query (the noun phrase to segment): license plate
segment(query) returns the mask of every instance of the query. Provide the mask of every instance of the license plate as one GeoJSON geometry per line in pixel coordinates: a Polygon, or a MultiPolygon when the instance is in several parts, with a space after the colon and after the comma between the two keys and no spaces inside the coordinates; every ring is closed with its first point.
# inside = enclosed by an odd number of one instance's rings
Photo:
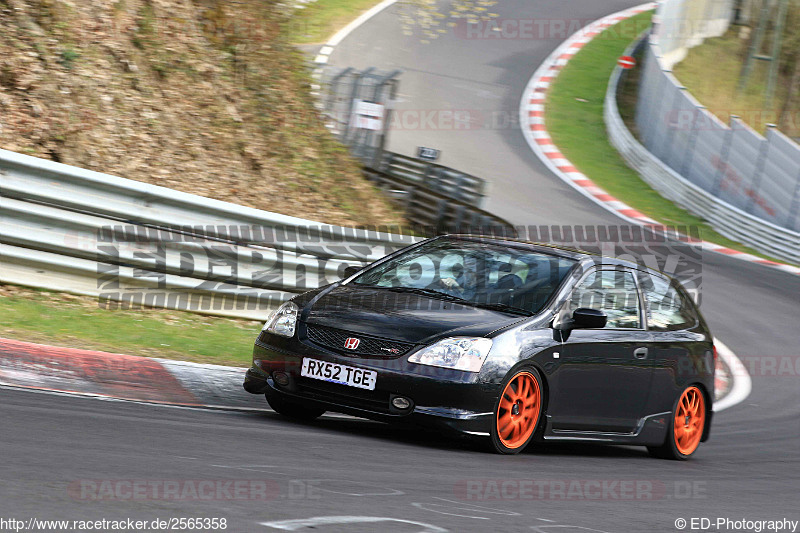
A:
{"type": "Polygon", "coordinates": [[[374,391],[377,378],[377,372],[329,362],[321,361],[309,358],[304,358],[302,363],[301,376],[340,384],[374,391]]]}

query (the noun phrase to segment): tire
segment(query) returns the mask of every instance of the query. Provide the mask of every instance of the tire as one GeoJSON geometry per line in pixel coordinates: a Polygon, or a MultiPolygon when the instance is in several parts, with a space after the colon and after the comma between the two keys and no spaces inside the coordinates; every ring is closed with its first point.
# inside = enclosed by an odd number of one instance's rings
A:
{"type": "Polygon", "coordinates": [[[288,400],[276,393],[266,393],[265,395],[267,402],[272,409],[279,414],[297,420],[311,421],[317,418],[324,414],[327,410],[320,408],[307,406],[297,403],[288,400]]]}
{"type": "Polygon", "coordinates": [[[536,432],[541,420],[543,400],[542,393],[542,381],[538,371],[533,368],[524,368],[516,371],[506,379],[495,406],[491,435],[491,441],[495,452],[502,454],[518,454],[529,444],[536,432]]]}
{"type": "Polygon", "coordinates": [[[649,446],[648,451],[652,457],[676,460],[687,460],[693,455],[699,446],[706,425],[706,402],[704,394],[699,387],[693,385],[686,388],[676,401],[673,410],[665,442],[660,446],[649,446]]]}

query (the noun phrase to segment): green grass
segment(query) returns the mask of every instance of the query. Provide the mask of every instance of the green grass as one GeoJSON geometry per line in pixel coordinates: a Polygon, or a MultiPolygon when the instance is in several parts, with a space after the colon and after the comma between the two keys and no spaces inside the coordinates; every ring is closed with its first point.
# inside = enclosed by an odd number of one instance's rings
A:
{"type": "Polygon", "coordinates": [[[295,12],[290,21],[288,29],[291,36],[291,41],[300,44],[322,43],[336,32],[365,11],[377,4],[380,0],[318,0],[295,12]]]}
{"type": "Polygon", "coordinates": [[[126,311],[101,309],[94,298],[24,288],[0,284],[0,336],[17,340],[77,348],[234,366],[250,366],[253,343],[261,327],[259,322],[207,316],[193,313],[164,310],[126,311]]]}
{"type": "Polygon", "coordinates": [[[603,116],[603,105],[609,79],[618,59],[653,15],[648,12],[629,19],[607,30],[582,48],[557,77],[548,93],[545,117],[549,133],[560,150],[577,168],[610,194],[634,208],[663,224],[698,227],[704,240],[762,257],[767,256],[721,235],[702,219],[684,210],[662,196],[641,179],[637,172],[629,167],[608,139],[603,116]]]}

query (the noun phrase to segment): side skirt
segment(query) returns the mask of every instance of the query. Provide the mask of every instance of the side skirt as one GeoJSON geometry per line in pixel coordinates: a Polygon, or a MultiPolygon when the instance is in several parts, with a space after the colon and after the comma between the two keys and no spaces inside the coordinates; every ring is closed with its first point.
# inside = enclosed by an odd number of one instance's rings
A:
{"type": "Polygon", "coordinates": [[[666,437],[669,422],[672,416],[671,412],[664,412],[649,415],[640,419],[635,430],[628,433],[600,432],[565,430],[553,430],[551,416],[546,416],[546,428],[542,439],[546,441],[581,441],[640,445],[661,445],[666,437]]]}

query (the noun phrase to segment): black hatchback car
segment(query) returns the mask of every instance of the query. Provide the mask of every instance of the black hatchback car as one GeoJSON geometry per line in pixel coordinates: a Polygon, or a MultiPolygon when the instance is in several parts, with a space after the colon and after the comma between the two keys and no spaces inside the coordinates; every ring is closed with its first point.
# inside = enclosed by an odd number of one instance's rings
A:
{"type": "Polygon", "coordinates": [[[243,388],[254,394],[264,394],[274,411],[294,418],[313,419],[328,410],[389,422],[410,421],[489,439],[497,453],[518,453],[532,441],[584,441],[648,446],[652,455],[685,460],[708,438],[712,414],[715,356],[712,336],[691,298],[677,282],[660,273],[633,263],[540,244],[475,236],[443,236],[416,243],[355,272],[342,281],[294,297],[271,315],[255,343],[252,366],[247,372],[243,388]]]}

